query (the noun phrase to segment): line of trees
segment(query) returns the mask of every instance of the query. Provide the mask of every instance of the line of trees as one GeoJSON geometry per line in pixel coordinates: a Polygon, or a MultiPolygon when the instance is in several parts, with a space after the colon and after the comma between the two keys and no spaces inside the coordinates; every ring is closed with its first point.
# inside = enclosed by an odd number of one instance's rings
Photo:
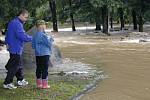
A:
{"type": "Polygon", "coordinates": [[[133,29],[136,30],[138,29],[141,32],[143,32],[143,25],[146,21],[150,21],[150,0],[20,0],[2,0],[0,4],[0,21],[1,25],[0,27],[4,26],[3,22],[4,23],[5,23],[9,20],[16,15],[20,8],[25,8],[29,10],[31,14],[31,16],[37,19],[46,19],[53,22],[53,30],[58,32],[58,28],[57,23],[58,21],[62,23],[68,21],[72,22],[72,31],[76,31],[75,25],[75,21],[82,22],[86,22],[95,23],[96,28],[94,29],[98,30],[102,30],[102,32],[108,34],[109,36],[109,25],[111,30],[112,28],[113,30],[113,23],[115,22],[119,22],[120,24],[120,30],[122,30],[125,28],[125,24],[128,23],[133,23],[133,29]]]}

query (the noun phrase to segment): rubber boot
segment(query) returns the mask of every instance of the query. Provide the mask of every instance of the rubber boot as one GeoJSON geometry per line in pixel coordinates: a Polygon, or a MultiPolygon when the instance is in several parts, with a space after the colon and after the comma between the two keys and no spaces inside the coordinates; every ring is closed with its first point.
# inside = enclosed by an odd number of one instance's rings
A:
{"type": "Polygon", "coordinates": [[[47,79],[43,79],[42,82],[42,87],[43,89],[47,89],[51,87],[48,85],[48,80],[47,79]]]}
{"type": "Polygon", "coordinates": [[[36,81],[37,85],[37,88],[42,88],[42,80],[41,79],[37,79],[36,81]]]}

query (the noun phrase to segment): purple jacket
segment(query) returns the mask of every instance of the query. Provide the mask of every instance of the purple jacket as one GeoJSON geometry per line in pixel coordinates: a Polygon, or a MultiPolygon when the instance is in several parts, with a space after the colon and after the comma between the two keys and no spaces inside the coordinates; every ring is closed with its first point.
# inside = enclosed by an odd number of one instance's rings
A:
{"type": "Polygon", "coordinates": [[[24,29],[23,26],[23,22],[17,17],[15,18],[9,22],[7,32],[6,31],[5,43],[9,46],[8,51],[13,54],[17,54],[21,55],[23,51],[23,48],[24,42],[28,42],[32,41],[32,36],[30,36],[26,34],[24,29]]]}

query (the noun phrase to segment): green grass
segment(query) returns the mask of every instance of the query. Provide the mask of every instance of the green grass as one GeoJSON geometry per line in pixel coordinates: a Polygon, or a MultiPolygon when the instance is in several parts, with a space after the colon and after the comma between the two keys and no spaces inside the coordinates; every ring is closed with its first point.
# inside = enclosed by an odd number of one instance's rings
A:
{"type": "MultiPolygon", "coordinates": [[[[35,78],[33,74],[29,74],[27,75],[26,76],[27,81],[28,80],[30,84],[28,86],[24,87],[20,87],[16,89],[13,90],[3,89],[2,84],[3,84],[3,80],[0,80],[0,100],[67,100],[76,94],[82,91],[86,85],[87,84],[89,83],[89,80],[85,79],[78,79],[71,78],[64,76],[58,76],[57,78],[53,76],[48,76],[51,77],[49,80],[50,89],[37,89],[36,87],[35,78]]],[[[15,80],[14,81],[15,83],[15,80]]]]}

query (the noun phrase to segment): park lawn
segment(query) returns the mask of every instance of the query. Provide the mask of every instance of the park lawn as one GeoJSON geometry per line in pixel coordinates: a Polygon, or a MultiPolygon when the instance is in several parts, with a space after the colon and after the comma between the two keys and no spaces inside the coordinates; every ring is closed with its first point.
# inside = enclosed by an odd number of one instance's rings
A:
{"type": "Polygon", "coordinates": [[[85,87],[90,81],[86,79],[79,79],[68,78],[65,76],[60,76],[56,78],[57,77],[52,78],[53,76],[49,79],[50,89],[37,89],[36,87],[35,78],[34,74],[28,74],[27,76],[26,74],[26,78],[29,82],[29,85],[25,87],[18,87],[17,89],[13,90],[3,89],[2,84],[3,84],[3,80],[0,80],[0,100],[68,100],[74,96],[78,94],[76,93],[82,92],[85,87]]]}

